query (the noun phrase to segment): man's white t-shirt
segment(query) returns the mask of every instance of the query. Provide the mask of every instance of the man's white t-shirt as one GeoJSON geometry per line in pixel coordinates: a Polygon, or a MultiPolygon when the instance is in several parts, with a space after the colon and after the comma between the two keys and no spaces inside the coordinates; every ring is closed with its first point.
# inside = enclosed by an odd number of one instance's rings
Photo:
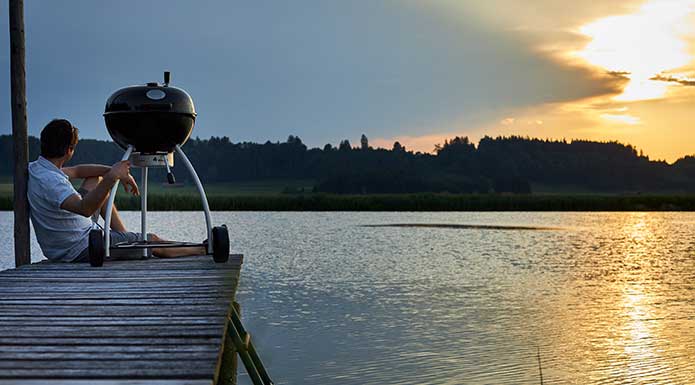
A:
{"type": "Polygon", "coordinates": [[[36,236],[44,256],[51,260],[57,261],[70,262],[77,258],[88,246],[89,231],[92,227],[92,221],[88,218],[60,208],[63,202],[69,197],[78,193],[69,181],[69,177],[51,162],[40,156],[37,160],[29,164],[28,197],[30,208],[31,219],[36,236]]]}

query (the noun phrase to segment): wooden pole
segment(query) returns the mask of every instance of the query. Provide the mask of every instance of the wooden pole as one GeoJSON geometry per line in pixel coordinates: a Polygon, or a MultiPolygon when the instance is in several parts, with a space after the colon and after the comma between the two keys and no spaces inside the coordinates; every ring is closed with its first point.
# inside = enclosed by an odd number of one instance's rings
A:
{"type": "Polygon", "coordinates": [[[28,144],[26,102],[25,45],[23,7],[23,0],[9,0],[10,49],[11,93],[12,124],[14,160],[14,239],[15,261],[17,267],[31,262],[30,249],[29,208],[27,196],[28,164],[28,144]]]}
{"type": "MultiPolygon", "coordinates": [[[[216,385],[237,385],[237,368],[238,364],[237,351],[235,345],[226,329],[232,327],[231,322],[227,322],[225,330],[225,335],[223,339],[223,353],[219,372],[219,376],[216,385]]],[[[231,304],[240,315],[241,311],[240,304],[235,301],[231,304]]]]}

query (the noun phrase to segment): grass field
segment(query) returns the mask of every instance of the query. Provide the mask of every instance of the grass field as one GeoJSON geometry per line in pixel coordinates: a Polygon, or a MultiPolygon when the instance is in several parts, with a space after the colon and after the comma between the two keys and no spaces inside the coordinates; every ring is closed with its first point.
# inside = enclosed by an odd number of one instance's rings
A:
{"type": "Polygon", "coordinates": [[[0,183],[0,196],[11,195],[13,194],[13,185],[10,183],[0,183]]]}
{"type": "MultiPolygon", "coordinates": [[[[311,193],[315,182],[312,180],[271,180],[269,181],[239,182],[231,183],[212,184],[204,186],[207,196],[269,196],[296,193],[311,193]]],[[[190,184],[182,186],[171,186],[167,184],[158,183],[148,185],[149,193],[157,195],[173,195],[178,196],[197,195],[197,190],[194,185],[190,184]]]]}
{"type": "MultiPolygon", "coordinates": [[[[410,194],[346,195],[311,193],[312,180],[294,181],[271,181],[205,185],[211,209],[219,211],[247,210],[252,211],[662,211],[695,211],[695,194],[667,195],[643,194],[612,194],[570,193],[513,195],[499,194],[436,194],[432,193],[410,194]]],[[[174,211],[201,210],[201,204],[194,186],[170,187],[152,184],[148,196],[149,210],[174,211]]],[[[0,210],[12,210],[12,183],[0,183],[0,210]]],[[[117,197],[117,205],[124,210],[139,210],[139,198],[126,195],[121,188],[117,197]]]]}
{"type": "MultiPolygon", "coordinates": [[[[268,181],[242,182],[204,185],[208,199],[217,201],[235,197],[269,198],[295,194],[306,194],[311,192],[314,184],[313,180],[272,180],[268,181]]],[[[171,186],[164,183],[149,183],[148,188],[149,207],[155,210],[197,210],[200,206],[200,199],[196,188],[193,184],[171,186]]],[[[13,185],[10,180],[0,180],[0,210],[12,210],[13,185]]],[[[117,205],[126,209],[139,209],[139,199],[127,195],[120,186],[117,198],[117,205]]],[[[79,188],[79,183],[75,183],[75,188],[79,188]]]]}
{"type": "MultiPolygon", "coordinates": [[[[204,185],[207,196],[268,196],[297,193],[307,193],[311,192],[314,184],[313,180],[273,180],[269,181],[243,182],[204,185]]],[[[173,186],[163,183],[150,183],[148,184],[149,194],[158,195],[189,196],[198,195],[197,190],[194,185],[190,184],[173,186]]],[[[0,197],[11,197],[13,193],[13,186],[10,180],[0,180],[0,197]]],[[[79,188],[79,183],[74,183],[75,188],[79,188]]],[[[119,187],[119,197],[122,191],[119,187]]]]}

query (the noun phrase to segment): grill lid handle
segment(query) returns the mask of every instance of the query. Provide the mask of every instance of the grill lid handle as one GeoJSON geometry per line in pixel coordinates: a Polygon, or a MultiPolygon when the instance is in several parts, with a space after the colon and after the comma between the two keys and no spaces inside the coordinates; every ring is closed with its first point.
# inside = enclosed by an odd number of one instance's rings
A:
{"type": "Polygon", "coordinates": [[[168,86],[168,85],[170,81],[170,71],[164,71],[164,86],[168,86]]]}

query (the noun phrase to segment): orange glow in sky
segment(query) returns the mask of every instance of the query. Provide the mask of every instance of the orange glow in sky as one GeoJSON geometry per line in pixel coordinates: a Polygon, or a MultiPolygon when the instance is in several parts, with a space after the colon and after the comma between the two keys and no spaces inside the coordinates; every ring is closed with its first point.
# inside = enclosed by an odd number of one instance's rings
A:
{"type": "Polygon", "coordinates": [[[664,97],[669,83],[650,79],[663,72],[675,70],[692,62],[692,57],[688,52],[686,37],[694,31],[688,17],[695,7],[693,0],[672,1],[656,0],[647,3],[636,14],[607,17],[583,26],[579,29],[581,33],[590,37],[592,41],[582,50],[576,54],[592,64],[609,71],[623,73],[630,81],[620,94],[613,98],[617,101],[637,101],[664,97]]]}
{"type": "MultiPolygon", "coordinates": [[[[518,0],[503,0],[493,5],[472,5],[484,21],[521,36],[520,43],[536,54],[567,68],[582,68],[596,76],[585,80],[569,75],[578,84],[605,85],[608,92],[596,92],[594,96],[565,100],[550,101],[542,104],[501,111],[494,122],[471,126],[465,116],[440,128],[438,134],[401,136],[394,138],[377,138],[375,142],[389,148],[394,139],[413,149],[431,153],[435,144],[457,135],[477,140],[483,136],[518,135],[556,139],[583,139],[629,143],[642,150],[652,159],[663,159],[672,162],[685,155],[695,154],[695,14],[695,0],[608,0],[580,1],[562,6],[553,1],[537,0],[530,2],[518,0]]],[[[450,2],[450,10],[465,9],[463,3],[450,2]]]]}

